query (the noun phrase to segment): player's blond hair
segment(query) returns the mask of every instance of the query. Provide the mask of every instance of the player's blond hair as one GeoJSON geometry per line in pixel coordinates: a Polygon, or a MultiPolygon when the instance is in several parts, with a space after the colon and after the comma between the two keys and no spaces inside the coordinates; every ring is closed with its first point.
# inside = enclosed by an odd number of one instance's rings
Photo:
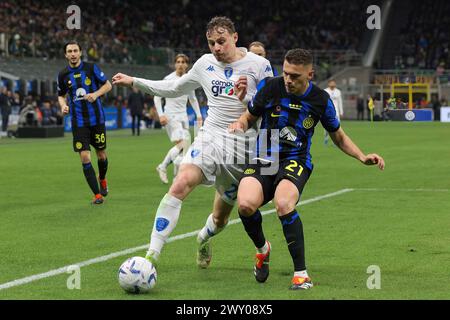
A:
{"type": "Polygon", "coordinates": [[[263,47],[261,48],[265,49],[265,47],[263,43],[258,41],[255,41],[251,43],[250,42],[249,49],[254,46],[259,47],[263,47]]]}
{"type": "Polygon", "coordinates": [[[179,58],[183,58],[188,65],[190,61],[189,57],[186,54],[180,53],[176,55],[174,59],[174,62],[175,64],[178,59],[179,58]]]}

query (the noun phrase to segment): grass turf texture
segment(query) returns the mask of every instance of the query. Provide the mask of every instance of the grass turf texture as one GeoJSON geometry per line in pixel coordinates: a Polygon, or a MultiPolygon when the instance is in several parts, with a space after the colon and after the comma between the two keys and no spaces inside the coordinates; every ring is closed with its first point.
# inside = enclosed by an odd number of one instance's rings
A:
{"type": "MultiPolygon", "coordinates": [[[[241,224],[232,225],[214,239],[212,266],[206,270],[199,270],[195,263],[196,245],[195,236],[166,244],[159,263],[157,287],[146,295],[130,295],[122,291],[117,282],[118,267],[129,255],[81,268],[81,290],[68,290],[65,284],[70,274],[63,274],[0,291],[0,299],[331,299],[450,299],[448,280],[450,257],[450,215],[449,147],[446,139],[450,132],[449,125],[438,123],[383,123],[343,122],[343,128],[365,152],[377,152],[385,158],[387,167],[383,173],[375,167],[366,167],[333,147],[323,145],[323,129],[318,125],[313,142],[312,152],[315,169],[303,193],[302,201],[349,187],[354,191],[305,205],[299,209],[304,224],[307,265],[316,287],[309,291],[293,292],[288,290],[292,274],[292,264],[279,221],[274,213],[263,218],[265,234],[273,245],[270,276],[265,284],[256,283],[252,272],[254,249],[241,224]],[[366,286],[369,265],[378,265],[381,270],[381,290],[369,290],[366,286]],[[377,188],[371,192],[360,188],[377,188]],[[430,189],[417,192],[411,189],[430,189]]],[[[0,232],[0,284],[147,243],[158,203],[169,187],[160,183],[155,168],[170,147],[165,131],[144,131],[141,137],[132,137],[129,130],[108,131],[109,170],[107,175],[110,192],[103,206],[90,205],[91,194],[83,175],[78,155],[72,151],[71,133],[64,138],[0,140],[0,213],[1,217],[0,232]]],[[[200,229],[211,210],[214,188],[198,187],[183,204],[182,213],[173,236],[200,229]]],[[[145,250],[131,255],[145,255],[145,250]]],[[[238,218],[234,209],[232,219],[238,218]]]]}

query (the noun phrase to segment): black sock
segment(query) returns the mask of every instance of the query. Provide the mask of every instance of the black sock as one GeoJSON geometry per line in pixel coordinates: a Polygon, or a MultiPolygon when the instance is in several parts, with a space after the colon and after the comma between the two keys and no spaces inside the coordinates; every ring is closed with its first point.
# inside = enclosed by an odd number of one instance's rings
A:
{"type": "Polygon", "coordinates": [[[239,215],[241,219],[245,229],[247,233],[254,243],[256,248],[261,248],[265,245],[266,241],[263,231],[262,226],[262,218],[261,214],[258,209],[252,216],[247,217],[240,214],[239,215]]]}
{"type": "Polygon", "coordinates": [[[86,180],[89,186],[94,194],[99,194],[99,188],[97,180],[95,171],[90,162],[88,163],[83,163],[83,171],[86,178],[86,180]]]}
{"type": "Polygon", "coordinates": [[[283,230],[294,265],[295,271],[299,271],[306,270],[305,257],[304,243],[303,226],[299,215],[296,210],[294,210],[288,214],[280,217],[279,218],[282,224],[283,230]]]}
{"type": "Polygon", "coordinates": [[[106,179],[105,178],[108,166],[108,159],[103,160],[105,161],[99,160],[98,159],[99,176],[100,180],[106,179]]]}

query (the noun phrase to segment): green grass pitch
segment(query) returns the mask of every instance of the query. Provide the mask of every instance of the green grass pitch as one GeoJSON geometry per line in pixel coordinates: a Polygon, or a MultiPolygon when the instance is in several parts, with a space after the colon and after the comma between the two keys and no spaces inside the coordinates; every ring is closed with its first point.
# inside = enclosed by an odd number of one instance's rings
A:
{"type": "MultiPolygon", "coordinates": [[[[438,123],[376,123],[343,121],[343,128],[364,152],[377,152],[386,159],[386,169],[383,173],[375,167],[368,167],[345,155],[335,147],[323,146],[323,127],[317,126],[312,149],[315,168],[302,196],[303,201],[348,188],[353,190],[300,206],[299,211],[304,223],[307,265],[315,287],[308,291],[292,292],[288,290],[292,273],[292,264],[276,214],[264,215],[263,222],[266,236],[273,244],[270,277],[265,284],[256,283],[252,272],[254,249],[241,224],[231,225],[214,239],[212,264],[208,270],[199,270],[195,262],[196,244],[194,236],[168,243],[165,247],[158,266],[158,281],[154,291],[144,295],[130,295],[122,291],[117,282],[118,267],[128,256],[145,254],[145,250],[111,259],[81,268],[81,289],[68,290],[67,281],[71,274],[65,273],[0,290],[0,299],[253,299],[450,299],[450,249],[450,125],[438,123]],[[382,288],[369,290],[366,284],[371,274],[366,271],[372,264],[380,267],[382,288]]],[[[102,206],[90,205],[91,195],[83,175],[78,155],[73,152],[70,132],[65,138],[45,139],[1,139],[0,144],[0,253],[0,285],[13,281],[148,243],[156,208],[168,187],[160,183],[155,168],[171,145],[164,130],[146,131],[139,137],[132,137],[129,130],[108,131],[109,170],[108,175],[110,193],[102,206]]],[[[173,235],[181,235],[201,228],[211,210],[214,188],[198,187],[183,204],[181,216],[173,235]]],[[[231,219],[238,217],[234,209],[231,219]]],[[[264,210],[272,209],[270,203],[264,210]]]]}

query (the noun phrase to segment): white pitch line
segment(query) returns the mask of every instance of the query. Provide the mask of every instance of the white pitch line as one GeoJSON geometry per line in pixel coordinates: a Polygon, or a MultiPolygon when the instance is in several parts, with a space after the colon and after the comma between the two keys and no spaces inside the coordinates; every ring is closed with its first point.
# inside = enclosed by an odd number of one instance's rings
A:
{"type": "MultiPolygon", "coordinates": [[[[131,254],[148,248],[148,244],[127,249],[81,262],[51,270],[47,272],[34,275],[11,281],[0,285],[0,290],[6,289],[22,285],[39,280],[58,275],[68,272],[68,268],[75,265],[76,266],[83,267],[109,260],[122,256],[131,254]]],[[[343,189],[341,190],[299,202],[297,205],[304,205],[350,192],[356,189],[343,189]]],[[[191,237],[197,235],[200,230],[196,230],[191,232],[175,236],[169,238],[167,243],[191,237]]],[[[275,209],[272,209],[261,212],[262,215],[266,215],[275,212],[275,209]]],[[[229,221],[229,225],[240,223],[241,219],[234,219],[229,221]]]]}
{"type": "Polygon", "coordinates": [[[437,189],[417,188],[416,189],[410,188],[363,188],[354,188],[354,190],[361,191],[390,191],[409,192],[449,192],[450,190],[450,189],[437,189]]]}

